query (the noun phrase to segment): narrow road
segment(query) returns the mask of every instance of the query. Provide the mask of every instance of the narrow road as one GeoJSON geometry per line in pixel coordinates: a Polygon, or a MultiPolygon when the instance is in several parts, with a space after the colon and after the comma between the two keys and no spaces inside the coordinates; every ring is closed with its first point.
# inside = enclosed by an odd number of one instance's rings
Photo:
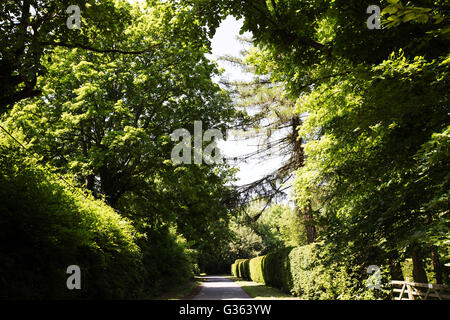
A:
{"type": "Polygon", "coordinates": [[[200,292],[191,299],[194,300],[246,300],[253,299],[238,285],[231,280],[226,278],[222,276],[204,276],[205,282],[202,283],[200,292]]]}

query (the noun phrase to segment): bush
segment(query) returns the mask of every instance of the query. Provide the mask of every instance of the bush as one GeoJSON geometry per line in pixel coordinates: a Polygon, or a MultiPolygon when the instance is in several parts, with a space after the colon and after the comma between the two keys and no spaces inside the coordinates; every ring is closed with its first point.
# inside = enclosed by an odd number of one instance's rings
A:
{"type": "Polygon", "coordinates": [[[292,286],[292,282],[291,273],[290,267],[289,254],[293,248],[286,248],[278,250],[272,253],[267,254],[264,259],[262,265],[262,270],[265,284],[278,288],[285,292],[289,293],[292,286]]]}
{"type": "Polygon", "coordinates": [[[306,299],[351,299],[352,284],[353,280],[350,279],[345,269],[334,263],[326,262],[317,245],[308,245],[293,249],[289,257],[291,263],[292,285],[291,292],[297,296],[301,296],[306,299]]]}
{"type": "Polygon", "coordinates": [[[0,144],[0,299],[28,299],[105,298],[134,298],[142,295],[142,254],[136,243],[138,235],[130,223],[101,201],[92,198],[70,188],[56,176],[11,148],[0,144]],[[67,277],[66,270],[69,265],[78,265],[81,269],[81,290],[68,290],[66,286],[67,277]]]}
{"type": "Polygon", "coordinates": [[[266,256],[261,256],[252,259],[249,261],[250,277],[253,281],[265,284],[265,280],[263,274],[263,267],[266,256]]]}
{"type": "Polygon", "coordinates": [[[146,296],[151,297],[157,296],[165,291],[169,288],[177,286],[193,278],[194,264],[194,254],[187,249],[186,241],[177,234],[174,229],[165,226],[154,229],[149,228],[140,230],[146,236],[139,239],[138,243],[142,249],[143,255],[143,261],[145,268],[144,276],[145,280],[146,296]]]}
{"type": "Polygon", "coordinates": [[[231,272],[232,276],[237,277],[238,277],[237,266],[236,262],[235,264],[234,262],[231,266],[231,272]]]}
{"type": "Polygon", "coordinates": [[[244,261],[240,262],[238,267],[239,271],[239,277],[248,280],[250,280],[249,262],[249,259],[245,259],[244,261]]]}
{"type": "Polygon", "coordinates": [[[390,293],[388,269],[382,267],[381,280],[381,290],[368,289],[366,286],[367,280],[370,276],[367,272],[367,267],[361,265],[351,256],[340,256],[336,257],[329,246],[322,243],[315,243],[295,248],[290,252],[289,257],[292,279],[292,286],[291,291],[294,295],[302,297],[306,299],[348,300],[363,299],[387,299],[390,293]]]}

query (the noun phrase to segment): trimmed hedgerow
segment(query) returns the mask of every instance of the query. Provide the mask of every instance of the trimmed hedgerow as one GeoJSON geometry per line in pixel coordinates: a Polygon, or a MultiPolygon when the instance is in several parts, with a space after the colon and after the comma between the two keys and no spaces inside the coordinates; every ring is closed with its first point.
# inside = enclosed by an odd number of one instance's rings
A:
{"type": "Polygon", "coordinates": [[[232,265],[231,267],[232,275],[236,277],[239,277],[239,269],[238,267],[240,262],[245,260],[247,259],[237,259],[232,265]]]}
{"type": "Polygon", "coordinates": [[[249,259],[245,259],[244,261],[240,262],[238,267],[239,273],[239,277],[248,280],[250,280],[249,262],[249,259]]]}
{"type": "Polygon", "coordinates": [[[237,264],[236,262],[232,264],[231,267],[231,272],[232,276],[236,277],[238,276],[237,269],[237,264]]]}
{"type": "Polygon", "coordinates": [[[388,280],[385,273],[382,275],[384,284],[380,290],[370,290],[366,288],[366,282],[369,275],[359,266],[355,265],[351,259],[345,260],[339,260],[331,254],[330,248],[322,243],[318,243],[294,248],[287,248],[248,260],[250,280],[278,288],[284,291],[306,299],[330,299],[334,300],[341,299],[366,299],[387,298],[389,294],[386,284],[388,280]]]}
{"type": "Polygon", "coordinates": [[[367,280],[374,276],[367,274],[367,266],[361,266],[353,256],[334,255],[329,245],[322,243],[315,243],[308,245],[294,248],[289,254],[290,268],[292,279],[291,293],[306,299],[346,300],[367,299],[385,299],[389,297],[390,293],[388,268],[381,268],[380,289],[375,290],[367,288],[367,280]]]}
{"type": "Polygon", "coordinates": [[[231,268],[233,276],[249,280],[250,278],[249,263],[249,259],[237,259],[231,268]]]}
{"type": "Polygon", "coordinates": [[[290,263],[289,254],[293,248],[285,248],[280,250],[267,254],[262,265],[262,270],[265,284],[278,288],[286,292],[290,292],[290,288],[292,287],[292,279],[290,267],[290,263]]]}
{"type": "Polygon", "coordinates": [[[327,260],[326,256],[326,252],[321,251],[316,244],[294,248],[289,254],[290,268],[292,279],[292,284],[291,291],[294,295],[302,297],[306,299],[350,299],[354,290],[353,286],[355,282],[351,277],[347,269],[342,265],[327,260]]]}
{"type": "Polygon", "coordinates": [[[265,280],[263,274],[263,267],[266,256],[260,256],[249,260],[250,279],[256,282],[262,283],[265,284],[265,280]]]}

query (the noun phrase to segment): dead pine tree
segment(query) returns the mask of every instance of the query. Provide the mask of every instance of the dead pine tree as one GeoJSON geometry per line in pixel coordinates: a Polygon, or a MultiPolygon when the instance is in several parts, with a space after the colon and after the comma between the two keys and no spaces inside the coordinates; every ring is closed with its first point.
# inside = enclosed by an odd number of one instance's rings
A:
{"type": "MultiPolygon", "coordinates": [[[[266,208],[277,199],[286,197],[286,191],[290,189],[295,172],[304,165],[304,158],[303,141],[299,135],[298,129],[301,124],[301,116],[295,110],[295,102],[287,97],[282,83],[278,83],[271,80],[270,71],[265,74],[256,74],[257,66],[246,63],[243,58],[249,53],[248,48],[241,51],[241,57],[227,56],[220,57],[221,60],[239,67],[246,73],[252,75],[252,79],[247,81],[230,81],[222,78],[221,84],[231,92],[237,108],[242,112],[241,120],[236,126],[237,131],[236,135],[243,139],[253,139],[257,141],[258,146],[257,150],[239,158],[240,161],[256,160],[260,163],[276,158],[281,158],[281,164],[277,168],[256,181],[240,187],[239,191],[243,198],[245,203],[255,200],[265,199],[265,204],[260,212],[252,218],[256,222],[266,208]]],[[[295,207],[296,212],[302,217],[305,225],[307,242],[311,243],[316,241],[317,233],[310,200],[305,208],[295,207]]],[[[239,37],[240,41],[251,48],[252,44],[251,39],[239,37]]]]}

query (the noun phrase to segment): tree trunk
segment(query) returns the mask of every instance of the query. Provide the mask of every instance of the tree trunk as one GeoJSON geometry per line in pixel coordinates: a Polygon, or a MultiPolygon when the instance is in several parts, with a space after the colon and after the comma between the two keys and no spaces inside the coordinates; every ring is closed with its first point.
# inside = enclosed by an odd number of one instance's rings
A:
{"type": "Polygon", "coordinates": [[[422,255],[420,246],[416,245],[414,245],[411,250],[411,254],[413,266],[413,276],[414,282],[423,283],[428,283],[427,275],[425,270],[424,268],[422,255]]]}
{"type": "MultiPolygon", "coordinates": [[[[294,147],[295,157],[296,169],[298,169],[304,165],[304,151],[302,145],[302,139],[299,139],[298,131],[297,127],[301,124],[300,122],[300,118],[297,116],[292,119],[292,132],[293,132],[292,136],[294,147]]],[[[312,202],[308,201],[308,205],[304,208],[303,213],[305,227],[306,231],[307,241],[308,244],[312,243],[316,241],[316,229],[313,223],[313,219],[311,203],[312,202]]]]}
{"type": "Polygon", "coordinates": [[[436,284],[443,284],[442,277],[442,267],[440,261],[438,252],[438,248],[436,246],[432,246],[432,259],[434,272],[435,274],[435,278],[436,284]]]}
{"type": "Polygon", "coordinates": [[[316,241],[316,229],[313,223],[313,215],[311,214],[312,210],[310,202],[308,202],[308,206],[305,209],[304,215],[305,219],[305,224],[308,244],[312,243],[316,241]]]}
{"type": "Polygon", "coordinates": [[[93,175],[87,175],[85,178],[85,187],[92,192],[94,196],[96,196],[95,191],[95,176],[93,175]]]}
{"type": "Polygon", "coordinates": [[[391,278],[394,279],[400,279],[404,276],[403,275],[401,264],[397,257],[392,257],[388,260],[390,260],[390,267],[389,269],[391,278]]]}
{"type": "Polygon", "coordinates": [[[109,170],[106,166],[102,166],[99,170],[101,192],[105,197],[106,203],[112,207],[115,208],[118,200],[122,194],[118,188],[122,185],[116,175],[109,170]]]}

